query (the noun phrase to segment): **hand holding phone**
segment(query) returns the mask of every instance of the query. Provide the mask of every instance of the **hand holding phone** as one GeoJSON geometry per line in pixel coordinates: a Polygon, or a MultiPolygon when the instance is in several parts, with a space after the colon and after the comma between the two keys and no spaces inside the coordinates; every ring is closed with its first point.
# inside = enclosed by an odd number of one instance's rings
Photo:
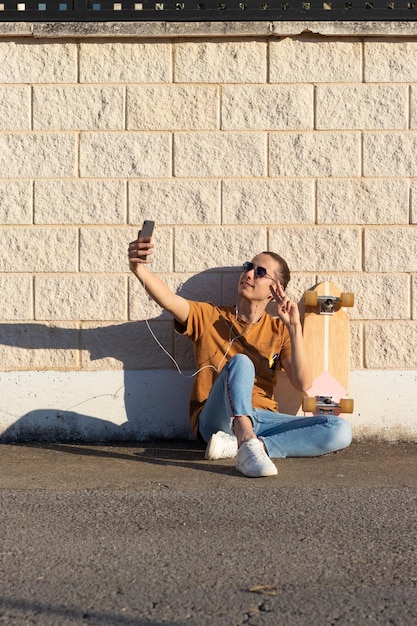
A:
{"type": "Polygon", "coordinates": [[[154,230],[155,222],[150,220],[145,220],[142,226],[141,230],[139,230],[137,239],[129,244],[128,254],[130,267],[134,272],[138,265],[139,264],[152,263],[152,257],[154,244],[150,241],[154,230]]]}
{"type": "Polygon", "coordinates": [[[150,220],[145,220],[139,233],[140,239],[148,238],[152,237],[155,224],[155,222],[150,220]]]}

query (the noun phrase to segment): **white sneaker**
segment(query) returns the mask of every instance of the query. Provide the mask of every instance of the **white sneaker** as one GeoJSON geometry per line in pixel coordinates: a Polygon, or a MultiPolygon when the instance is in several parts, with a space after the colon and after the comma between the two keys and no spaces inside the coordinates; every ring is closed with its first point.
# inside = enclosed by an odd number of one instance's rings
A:
{"type": "Polygon", "coordinates": [[[248,477],[260,477],[276,475],[278,472],[276,467],[266,452],[263,443],[258,439],[250,439],[242,444],[237,453],[236,469],[248,477]]]}
{"type": "Polygon", "coordinates": [[[209,460],[213,460],[225,458],[232,458],[236,457],[238,450],[237,438],[222,431],[219,431],[212,435],[208,443],[205,454],[205,459],[209,460]]]}

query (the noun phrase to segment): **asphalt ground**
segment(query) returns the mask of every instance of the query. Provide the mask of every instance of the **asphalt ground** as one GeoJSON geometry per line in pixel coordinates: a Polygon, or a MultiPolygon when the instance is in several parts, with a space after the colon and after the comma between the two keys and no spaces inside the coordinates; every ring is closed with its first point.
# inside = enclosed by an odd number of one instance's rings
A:
{"type": "Polygon", "coordinates": [[[279,476],[252,480],[235,472],[233,460],[205,462],[204,451],[195,443],[170,441],[130,445],[38,444],[0,445],[0,519],[1,525],[0,624],[148,626],[156,625],[287,626],[364,624],[417,625],[417,444],[355,444],[343,452],[319,458],[276,460],[279,476]]]}

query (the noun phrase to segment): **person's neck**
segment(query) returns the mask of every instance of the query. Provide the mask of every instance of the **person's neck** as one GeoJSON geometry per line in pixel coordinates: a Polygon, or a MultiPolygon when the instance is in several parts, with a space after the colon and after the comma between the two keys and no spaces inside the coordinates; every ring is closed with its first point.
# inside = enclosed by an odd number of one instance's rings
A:
{"type": "Polygon", "coordinates": [[[261,302],[251,302],[244,299],[239,299],[236,305],[236,319],[243,322],[248,323],[255,323],[260,320],[264,313],[265,309],[261,302]]]}

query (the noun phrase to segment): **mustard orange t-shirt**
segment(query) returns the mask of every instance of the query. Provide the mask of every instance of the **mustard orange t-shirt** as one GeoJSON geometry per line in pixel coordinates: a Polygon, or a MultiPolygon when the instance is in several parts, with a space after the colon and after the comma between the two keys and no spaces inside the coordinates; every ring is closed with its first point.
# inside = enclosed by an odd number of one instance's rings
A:
{"type": "Polygon", "coordinates": [[[288,328],[278,319],[265,312],[259,321],[252,323],[241,322],[236,317],[235,307],[224,306],[218,307],[208,302],[189,301],[190,309],[189,316],[184,327],[175,321],[175,329],[179,333],[189,337],[193,343],[195,361],[198,372],[194,378],[190,402],[190,420],[194,433],[198,437],[198,420],[199,414],[219,373],[230,358],[239,353],[244,353],[251,359],[255,368],[255,378],[252,397],[252,404],[254,408],[276,411],[278,407],[274,394],[279,366],[292,353],[288,328]]]}

